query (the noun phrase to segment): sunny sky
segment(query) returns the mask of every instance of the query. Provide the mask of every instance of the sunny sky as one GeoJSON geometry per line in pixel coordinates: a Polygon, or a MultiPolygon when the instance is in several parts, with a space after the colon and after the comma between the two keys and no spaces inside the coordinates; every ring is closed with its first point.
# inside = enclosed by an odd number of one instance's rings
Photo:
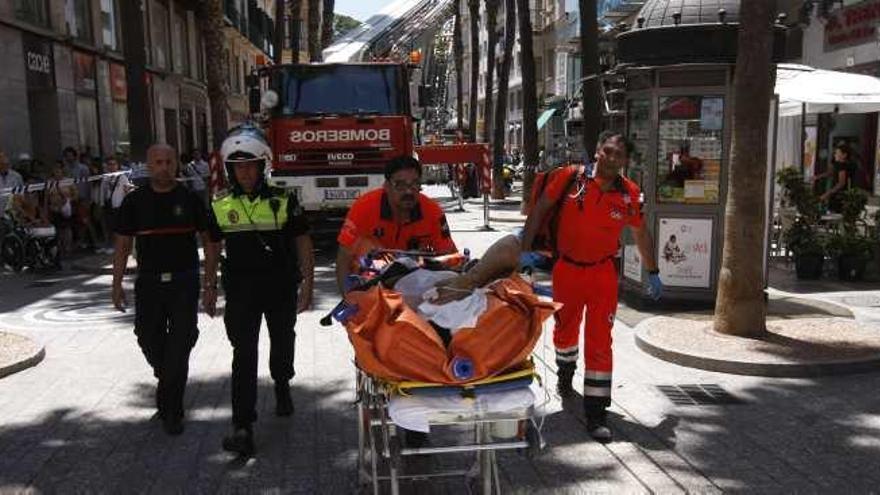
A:
{"type": "Polygon", "coordinates": [[[389,4],[393,0],[336,0],[334,8],[335,12],[350,16],[360,21],[364,21],[382,8],[389,4]]]}

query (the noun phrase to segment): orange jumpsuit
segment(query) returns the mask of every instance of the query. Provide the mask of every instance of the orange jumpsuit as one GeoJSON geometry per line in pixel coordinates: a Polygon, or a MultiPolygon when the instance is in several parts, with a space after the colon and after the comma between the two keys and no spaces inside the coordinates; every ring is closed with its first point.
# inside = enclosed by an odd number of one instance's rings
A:
{"type": "Polygon", "coordinates": [[[583,395],[586,403],[607,408],[610,404],[612,369],[612,344],[611,333],[618,301],[618,276],[613,259],[618,250],[620,234],[625,226],[641,227],[643,222],[640,207],[640,191],[636,183],[618,175],[609,191],[601,191],[601,179],[584,177],[581,173],[572,184],[571,174],[559,174],[546,186],[545,195],[555,204],[559,204],[557,247],[559,256],[552,275],[554,300],[564,305],[555,315],[554,342],[557,366],[574,370],[578,358],[580,326],[586,309],[587,317],[584,335],[584,357],[585,367],[583,395]]]}

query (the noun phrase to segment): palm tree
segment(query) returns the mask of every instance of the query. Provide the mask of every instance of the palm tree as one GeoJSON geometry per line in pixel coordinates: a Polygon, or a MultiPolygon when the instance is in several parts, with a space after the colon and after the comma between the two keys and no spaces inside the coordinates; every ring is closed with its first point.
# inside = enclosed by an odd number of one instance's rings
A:
{"type": "Polygon", "coordinates": [[[523,180],[523,210],[527,206],[536,169],[538,163],[537,96],[536,73],[531,22],[529,4],[529,0],[517,0],[519,27],[520,59],[522,79],[523,111],[522,124],[523,151],[525,168],[525,174],[523,180]]]}
{"type": "Polygon", "coordinates": [[[323,0],[322,20],[321,41],[321,48],[323,49],[328,47],[333,40],[334,34],[334,8],[335,0],[323,0]]]}
{"type": "Polygon", "coordinates": [[[274,62],[278,64],[282,63],[282,54],[284,45],[285,23],[286,14],[285,9],[286,5],[284,0],[276,0],[275,7],[275,27],[273,45],[274,43],[274,48],[273,52],[274,56],[274,62]]]}
{"type": "Polygon", "coordinates": [[[599,81],[598,36],[597,0],[579,0],[580,19],[579,26],[580,30],[581,68],[581,73],[583,88],[583,110],[584,134],[583,138],[584,150],[587,157],[591,157],[595,149],[599,133],[601,129],[601,121],[599,81]]]}
{"type": "Polygon", "coordinates": [[[296,63],[300,62],[300,53],[302,50],[301,44],[302,16],[302,0],[289,0],[288,2],[290,13],[290,20],[291,38],[290,43],[292,60],[291,58],[291,63],[296,63]]]}
{"type": "Polygon", "coordinates": [[[462,0],[455,0],[456,10],[453,31],[453,52],[456,76],[456,103],[457,131],[463,131],[463,82],[462,78],[463,72],[463,46],[461,20],[461,14],[462,0]]]}
{"type": "Polygon", "coordinates": [[[500,0],[485,0],[486,15],[487,43],[487,58],[486,71],[485,75],[486,79],[483,115],[484,115],[483,142],[490,142],[492,126],[494,77],[495,69],[495,48],[497,44],[498,35],[497,30],[497,17],[500,0]]]}
{"type": "Polygon", "coordinates": [[[470,23],[471,65],[471,74],[469,94],[469,112],[470,140],[475,143],[477,139],[478,89],[480,68],[479,19],[479,0],[467,0],[468,4],[470,23]]]}
{"type": "Polygon", "coordinates": [[[763,271],[765,214],[766,202],[754,200],[764,197],[766,182],[767,125],[770,104],[775,82],[775,67],[772,60],[774,3],[763,0],[743,0],[740,9],[738,48],[733,87],[734,111],[727,200],[725,210],[723,254],[715,306],[714,327],[717,332],[733,335],[754,337],[766,333],[766,309],[763,291],[763,271]]]}
{"type": "Polygon", "coordinates": [[[321,14],[320,10],[321,4],[321,0],[308,0],[308,44],[309,58],[310,62],[320,62],[322,59],[321,42],[320,38],[321,32],[321,14]]]}
{"type": "Polygon", "coordinates": [[[497,199],[504,199],[503,159],[505,148],[505,139],[507,132],[507,111],[509,80],[512,59],[512,55],[516,32],[516,0],[505,0],[505,24],[503,44],[503,58],[498,69],[498,96],[495,111],[493,150],[493,197],[497,199]]]}
{"type": "Polygon", "coordinates": [[[205,47],[205,61],[208,97],[211,113],[211,120],[213,147],[217,150],[225,137],[228,125],[227,90],[225,83],[226,75],[225,70],[228,66],[224,57],[225,25],[222,0],[200,0],[196,5],[205,47]]]}

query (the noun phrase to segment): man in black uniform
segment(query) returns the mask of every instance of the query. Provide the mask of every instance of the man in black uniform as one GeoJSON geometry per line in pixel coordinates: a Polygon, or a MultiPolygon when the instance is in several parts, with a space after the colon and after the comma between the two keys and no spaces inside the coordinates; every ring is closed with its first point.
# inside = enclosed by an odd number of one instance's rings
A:
{"type": "MultiPolygon", "coordinates": [[[[139,188],[127,196],[121,205],[117,224],[113,275],[112,300],[117,310],[124,311],[127,304],[122,281],[134,237],[137,243],[137,278],[135,284],[135,333],[139,344],[158,381],[155,402],[166,433],[173,435],[182,434],[183,402],[190,352],[198,337],[197,320],[199,288],[199,261],[195,234],[200,233],[203,245],[208,245],[207,218],[205,207],[198,197],[175,180],[177,166],[175,150],[169,146],[158,144],[150,147],[147,153],[147,165],[150,175],[149,185],[139,188]]],[[[213,287],[207,284],[205,300],[214,300],[213,287]]],[[[216,264],[213,250],[207,249],[206,262],[216,264]]]]}
{"type": "MultiPolygon", "coordinates": [[[[211,249],[219,252],[221,239],[225,241],[226,256],[223,263],[222,278],[226,296],[225,323],[228,336],[233,346],[232,381],[233,433],[222,441],[225,450],[248,456],[254,453],[252,425],[256,419],[258,348],[261,321],[265,315],[271,344],[269,366],[275,389],[277,416],[288,416],[294,413],[288,382],[294,377],[295,322],[297,313],[306,310],[311,305],[313,276],[312,242],[307,233],[308,228],[295,199],[268,187],[264,172],[271,160],[272,153],[261,131],[246,124],[231,131],[220,150],[232,190],[230,194],[213,202],[210,228],[213,245],[211,249]]],[[[206,265],[206,284],[216,275],[216,265],[206,265]]],[[[211,315],[214,310],[215,300],[206,300],[206,308],[211,315]]]]}

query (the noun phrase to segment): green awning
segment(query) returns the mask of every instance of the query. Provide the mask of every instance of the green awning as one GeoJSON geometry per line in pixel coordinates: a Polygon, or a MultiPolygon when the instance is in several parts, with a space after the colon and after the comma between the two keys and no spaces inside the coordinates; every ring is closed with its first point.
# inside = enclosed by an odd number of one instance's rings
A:
{"type": "Polygon", "coordinates": [[[537,129],[539,130],[546,124],[556,111],[556,108],[551,108],[544,111],[537,120],[537,129]]]}

